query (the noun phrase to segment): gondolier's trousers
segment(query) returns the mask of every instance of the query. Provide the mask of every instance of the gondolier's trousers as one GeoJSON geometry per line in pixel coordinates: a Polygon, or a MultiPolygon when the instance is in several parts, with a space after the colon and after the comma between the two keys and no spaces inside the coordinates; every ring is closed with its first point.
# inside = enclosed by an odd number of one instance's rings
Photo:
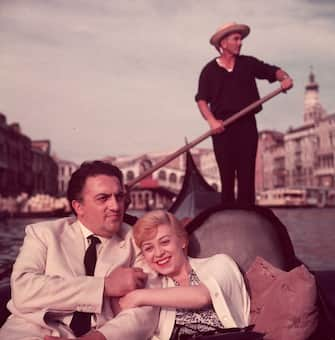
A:
{"type": "Polygon", "coordinates": [[[231,205],[235,203],[246,205],[254,204],[255,200],[255,167],[258,139],[256,120],[253,115],[241,119],[226,128],[224,133],[212,136],[214,151],[220,174],[222,189],[222,203],[226,205],[231,205]],[[234,191],[235,185],[235,177],[237,180],[237,199],[235,199],[234,191]]]}

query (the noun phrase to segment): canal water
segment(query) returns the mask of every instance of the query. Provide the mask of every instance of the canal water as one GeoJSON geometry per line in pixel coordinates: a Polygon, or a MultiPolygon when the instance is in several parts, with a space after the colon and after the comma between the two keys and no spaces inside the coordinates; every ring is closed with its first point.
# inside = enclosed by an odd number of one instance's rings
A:
{"type": "MultiPolygon", "coordinates": [[[[287,228],[295,249],[297,256],[313,270],[335,270],[335,208],[325,208],[321,209],[315,208],[309,208],[285,209],[281,208],[272,210],[287,228]]],[[[24,227],[28,224],[40,221],[39,219],[11,219],[5,224],[0,222],[0,287],[6,280],[8,283],[8,276],[11,266],[17,255],[24,236],[24,227]]]]}

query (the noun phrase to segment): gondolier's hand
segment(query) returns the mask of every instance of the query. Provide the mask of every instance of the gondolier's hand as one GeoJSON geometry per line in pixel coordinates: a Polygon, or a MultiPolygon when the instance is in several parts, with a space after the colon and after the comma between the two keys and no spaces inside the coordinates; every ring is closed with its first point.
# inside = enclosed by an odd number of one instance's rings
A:
{"type": "Polygon", "coordinates": [[[212,134],[218,134],[223,132],[225,128],[224,126],[224,122],[222,120],[218,120],[214,118],[212,118],[208,120],[208,123],[212,132],[212,134]]]}
{"type": "Polygon", "coordinates": [[[283,90],[285,92],[293,87],[293,80],[288,76],[284,78],[281,82],[281,87],[283,90]]]}
{"type": "MultiPolygon", "coordinates": [[[[81,340],[107,340],[105,336],[101,333],[98,331],[90,331],[90,332],[78,338],[74,338],[74,339],[81,340]]],[[[46,336],[45,335],[44,340],[66,340],[69,338],[65,337],[46,336]]],[[[72,337],[71,339],[73,339],[72,337]]]]}
{"type": "Polygon", "coordinates": [[[118,267],[112,271],[109,275],[105,277],[104,284],[104,295],[111,297],[115,297],[122,296],[133,290],[137,288],[144,288],[147,280],[147,274],[143,272],[142,268],[130,268],[118,267]]]}

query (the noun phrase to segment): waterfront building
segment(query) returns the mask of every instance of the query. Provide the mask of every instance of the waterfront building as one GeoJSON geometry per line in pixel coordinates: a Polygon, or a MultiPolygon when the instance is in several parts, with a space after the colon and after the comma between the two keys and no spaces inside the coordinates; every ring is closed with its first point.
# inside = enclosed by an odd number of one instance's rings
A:
{"type": "MultiPolygon", "coordinates": [[[[162,159],[163,159],[165,154],[148,153],[138,156],[132,156],[110,157],[103,159],[110,162],[114,164],[120,168],[124,176],[124,180],[126,184],[136,178],[145,171],[153,166],[162,159]]],[[[152,178],[157,181],[158,185],[165,187],[174,192],[177,192],[180,187],[180,182],[182,181],[182,177],[184,173],[182,170],[182,163],[179,158],[171,163],[161,168],[152,174],[152,178]]]]}
{"type": "MultiPolygon", "coordinates": [[[[173,152],[162,152],[160,153],[149,153],[137,156],[106,157],[104,160],[112,163],[118,166],[123,173],[126,184],[137,177],[144,172],[172,153],[173,152]]],[[[167,188],[170,191],[175,193],[179,192],[184,179],[186,160],[185,153],[159,169],[152,174],[152,179],[156,181],[159,186],[167,188]]],[[[194,148],[192,151],[192,155],[196,164],[206,180],[213,188],[218,189],[220,186],[220,181],[213,151],[209,149],[199,148],[194,148]]]]}
{"type": "Polygon", "coordinates": [[[23,134],[18,123],[7,124],[6,116],[2,113],[0,113],[0,193],[3,197],[16,196],[23,192],[31,193],[33,189],[32,172],[32,159],[31,142],[30,138],[23,134]]]}
{"type": "Polygon", "coordinates": [[[154,179],[151,176],[145,179],[144,179],[136,186],[131,190],[130,195],[130,204],[128,208],[138,210],[144,210],[148,211],[152,209],[166,209],[170,207],[174,198],[175,198],[176,194],[170,190],[160,185],[159,185],[158,181],[154,179]]]}
{"type": "Polygon", "coordinates": [[[294,128],[290,128],[286,133],[282,134],[276,131],[261,131],[259,134],[259,144],[256,167],[256,187],[258,193],[265,190],[283,187],[300,188],[334,188],[335,184],[335,166],[334,162],[335,146],[335,114],[328,114],[321,104],[319,97],[319,85],[315,80],[315,76],[312,71],[309,76],[309,80],[305,87],[304,101],[303,122],[301,126],[294,128]]]}
{"type": "Polygon", "coordinates": [[[284,186],[285,177],[284,134],[280,132],[272,130],[264,130],[259,133],[258,151],[256,158],[255,185],[256,192],[261,192],[270,188],[284,186]]]}
{"type": "Polygon", "coordinates": [[[73,172],[77,170],[79,166],[75,163],[71,161],[64,160],[55,158],[58,166],[58,195],[61,196],[66,196],[68,184],[73,172]]]}
{"type": "Polygon", "coordinates": [[[319,186],[329,188],[335,188],[335,164],[334,160],[335,154],[335,113],[329,115],[324,117],[317,122],[315,127],[316,135],[317,150],[316,155],[316,165],[314,170],[315,180],[316,185],[319,186]]]}
{"type": "Polygon", "coordinates": [[[7,124],[6,116],[0,112],[0,211],[5,210],[14,213],[22,209],[31,195],[38,194],[42,194],[57,195],[57,165],[50,154],[50,141],[46,140],[38,141],[33,141],[27,136],[23,134],[18,123],[7,124]]]}
{"type": "Polygon", "coordinates": [[[32,147],[33,161],[32,165],[33,181],[33,194],[49,194],[53,196],[57,196],[58,192],[58,169],[57,164],[50,154],[50,140],[40,140],[38,141],[32,141],[32,147]]]}
{"type": "Polygon", "coordinates": [[[215,157],[215,155],[212,149],[208,149],[202,148],[200,149],[195,149],[199,151],[195,154],[198,154],[199,161],[197,164],[195,155],[192,154],[192,158],[194,159],[197,166],[199,170],[209,185],[213,187],[216,191],[221,191],[221,184],[219,171],[215,157]]]}
{"type": "MultiPolygon", "coordinates": [[[[185,174],[186,166],[186,154],[182,154],[141,181],[134,186],[130,192],[130,209],[141,210],[148,210],[156,208],[167,208],[171,206],[176,195],[180,190],[182,186],[185,174]]],[[[168,157],[173,152],[163,152],[159,153],[149,153],[138,156],[124,156],[116,157],[112,156],[102,159],[119,167],[123,173],[125,184],[129,184],[133,180],[137,178],[144,172],[153,167],[159,162],[168,157]]],[[[208,184],[216,190],[220,187],[220,181],[215,158],[212,150],[203,148],[194,148],[192,151],[192,158],[197,167],[204,177],[208,184]]]]}
{"type": "Polygon", "coordinates": [[[314,178],[314,168],[316,157],[317,147],[316,143],[315,124],[310,124],[304,125],[295,129],[291,129],[284,135],[285,147],[285,156],[286,180],[286,186],[291,187],[306,187],[315,185],[314,178]]]}

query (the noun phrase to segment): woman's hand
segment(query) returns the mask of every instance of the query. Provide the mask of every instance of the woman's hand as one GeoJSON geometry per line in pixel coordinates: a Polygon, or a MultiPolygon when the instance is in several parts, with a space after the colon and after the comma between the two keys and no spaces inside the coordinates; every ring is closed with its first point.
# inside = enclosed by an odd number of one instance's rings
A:
{"type": "Polygon", "coordinates": [[[141,289],[137,289],[132,291],[120,298],[118,303],[121,308],[121,310],[133,308],[142,306],[141,305],[141,298],[140,300],[141,294],[141,289]]]}

